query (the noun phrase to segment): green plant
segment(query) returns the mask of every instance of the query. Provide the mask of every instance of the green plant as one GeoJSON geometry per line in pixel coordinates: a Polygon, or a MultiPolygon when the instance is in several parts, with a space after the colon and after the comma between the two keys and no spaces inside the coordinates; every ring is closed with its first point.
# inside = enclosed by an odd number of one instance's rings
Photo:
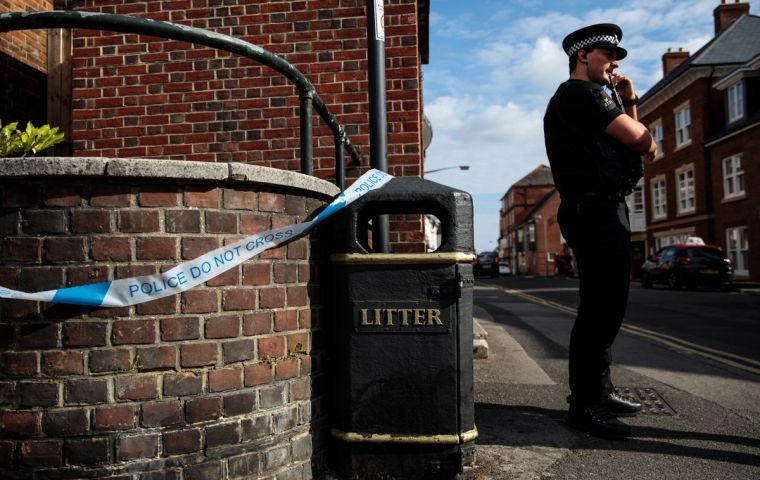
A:
{"type": "Polygon", "coordinates": [[[22,131],[17,129],[17,122],[11,123],[3,126],[0,120],[0,157],[8,157],[22,152],[22,159],[30,154],[35,155],[44,150],[63,141],[64,137],[64,133],[58,133],[59,127],[52,128],[47,124],[40,127],[36,127],[30,122],[27,123],[26,129],[22,131]]]}

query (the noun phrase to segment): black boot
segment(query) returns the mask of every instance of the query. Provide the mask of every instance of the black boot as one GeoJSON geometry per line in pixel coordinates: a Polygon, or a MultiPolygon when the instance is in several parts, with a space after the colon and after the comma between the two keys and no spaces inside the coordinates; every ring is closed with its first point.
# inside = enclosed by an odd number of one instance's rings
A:
{"type": "Polygon", "coordinates": [[[615,392],[613,392],[603,396],[602,401],[602,405],[606,407],[612,415],[629,417],[630,416],[634,416],[642,410],[642,403],[632,399],[624,397],[615,392]]]}
{"type": "Polygon", "coordinates": [[[602,404],[598,404],[593,406],[579,407],[571,406],[568,415],[568,424],[572,427],[592,435],[604,438],[613,439],[624,439],[632,434],[629,426],[621,422],[602,404]]]}

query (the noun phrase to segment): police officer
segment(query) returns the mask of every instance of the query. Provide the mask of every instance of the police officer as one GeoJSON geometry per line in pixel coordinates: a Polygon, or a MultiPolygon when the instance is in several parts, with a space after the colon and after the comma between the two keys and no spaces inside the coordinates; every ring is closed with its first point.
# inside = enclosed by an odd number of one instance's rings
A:
{"type": "Polygon", "coordinates": [[[596,24],[574,31],[563,40],[563,48],[569,57],[570,75],[568,80],[561,84],[550,101],[544,119],[545,144],[555,183],[561,197],[558,219],[562,234],[575,255],[580,279],[578,313],[571,334],[569,361],[569,425],[594,435],[609,438],[624,438],[630,436],[630,427],[617,419],[618,416],[633,416],[641,410],[640,403],[616,395],[610,376],[610,350],[624,318],[628,296],[630,272],[630,232],[625,195],[640,177],[641,156],[651,161],[656,153],[656,145],[646,127],[637,120],[637,99],[632,80],[614,71],[628,52],[618,45],[623,35],[620,27],[613,24],[596,24]],[[604,88],[613,85],[617,88],[622,105],[617,105],[604,88]]]}

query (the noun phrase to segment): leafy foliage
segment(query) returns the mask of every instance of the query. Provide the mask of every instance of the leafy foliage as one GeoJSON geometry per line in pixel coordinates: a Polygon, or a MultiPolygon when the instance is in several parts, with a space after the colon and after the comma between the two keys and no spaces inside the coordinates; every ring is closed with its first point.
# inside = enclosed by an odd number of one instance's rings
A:
{"type": "Polygon", "coordinates": [[[44,150],[63,141],[64,137],[64,133],[58,133],[59,127],[52,128],[47,124],[40,127],[36,127],[30,122],[28,122],[25,130],[17,130],[17,121],[3,126],[0,120],[0,158],[8,157],[21,153],[23,158],[30,154],[35,155],[44,150]]]}

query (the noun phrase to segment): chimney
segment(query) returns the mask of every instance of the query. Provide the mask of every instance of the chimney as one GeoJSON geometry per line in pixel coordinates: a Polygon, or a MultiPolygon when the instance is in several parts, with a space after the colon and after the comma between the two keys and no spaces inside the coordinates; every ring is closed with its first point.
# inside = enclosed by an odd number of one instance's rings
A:
{"type": "Polygon", "coordinates": [[[670,47],[668,50],[662,57],[663,72],[663,76],[665,76],[679,65],[685,61],[689,56],[689,52],[684,51],[680,47],[677,52],[672,52],[670,47]]]}
{"type": "Polygon", "coordinates": [[[714,21],[715,35],[731,24],[735,20],[742,16],[742,15],[749,14],[750,8],[750,3],[742,3],[738,0],[735,0],[734,3],[726,3],[726,0],[721,0],[721,4],[714,9],[714,21]]]}

